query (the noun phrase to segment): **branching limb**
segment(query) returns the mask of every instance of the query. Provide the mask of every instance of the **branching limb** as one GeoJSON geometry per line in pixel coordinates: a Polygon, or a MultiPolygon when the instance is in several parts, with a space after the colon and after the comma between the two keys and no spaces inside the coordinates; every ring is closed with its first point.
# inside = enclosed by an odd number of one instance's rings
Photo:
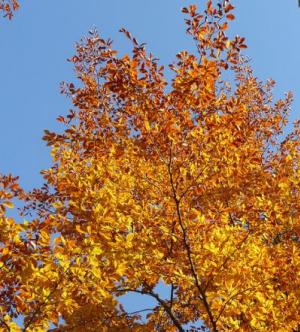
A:
{"type": "Polygon", "coordinates": [[[198,290],[200,295],[200,299],[203,303],[209,318],[209,320],[213,329],[212,332],[217,332],[216,322],[211,311],[204,289],[201,287],[196,270],[192,257],[192,251],[189,243],[187,231],[184,224],[181,213],[180,206],[180,198],[178,198],[176,190],[174,183],[172,171],[172,147],[170,147],[168,167],[168,171],[173,197],[175,203],[177,216],[178,220],[183,236],[183,241],[185,249],[187,253],[188,260],[191,272],[195,282],[195,285],[198,290]]]}
{"type": "Polygon", "coordinates": [[[184,330],[181,325],[181,324],[176,317],[173,312],[171,308],[165,301],[161,299],[159,295],[154,292],[153,291],[150,287],[146,290],[142,290],[127,288],[121,288],[116,290],[118,292],[132,292],[150,296],[155,299],[157,300],[157,301],[163,308],[178,330],[180,332],[184,332],[184,330]]]}

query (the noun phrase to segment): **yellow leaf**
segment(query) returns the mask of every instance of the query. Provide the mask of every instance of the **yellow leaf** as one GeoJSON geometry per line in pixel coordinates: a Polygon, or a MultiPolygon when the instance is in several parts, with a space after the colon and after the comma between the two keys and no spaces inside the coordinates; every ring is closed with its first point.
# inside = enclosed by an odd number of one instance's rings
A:
{"type": "Polygon", "coordinates": [[[149,132],[151,129],[150,124],[148,120],[145,120],[144,122],[146,130],[149,132]]]}
{"type": "Polygon", "coordinates": [[[6,201],[2,203],[5,207],[10,208],[10,209],[14,207],[14,204],[13,203],[9,201],[6,201]]]}

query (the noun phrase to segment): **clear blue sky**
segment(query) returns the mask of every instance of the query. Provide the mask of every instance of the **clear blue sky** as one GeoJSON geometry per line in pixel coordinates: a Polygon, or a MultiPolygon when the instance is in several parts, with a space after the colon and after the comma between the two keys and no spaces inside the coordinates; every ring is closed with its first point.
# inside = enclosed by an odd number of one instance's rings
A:
{"type": "MultiPolygon", "coordinates": [[[[148,48],[165,64],[172,62],[176,53],[183,49],[190,49],[193,44],[184,32],[183,16],[180,11],[180,7],[194,2],[178,0],[51,0],[21,0],[21,9],[17,12],[12,22],[0,19],[0,110],[1,114],[0,129],[0,172],[19,175],[21,183],[27,190],[42,183],[39,171],[50,164],[49,151],[41,139],[44,129],[59,130],[60,126],[55,120],[57,116],[65,114],[70,105],[67,99],[59,93],[59,83],[64,80],[69,81],[74,79],[71,64],[65,60],[74,54],[74,45],[91,27],[96,27],[105,38],[111,37],[115,42],[115,47],[123,53],[128,51],[128,43],[118,32],[119,28],[124,27],[131,31],[139,40],[148,44],[148,48]]],[[[237,7],[235,14],[237,19],[232,25],[231,32],[246,37],[249,48],[244,52],[252,58],[252,65],[257,76],[264,80],[271,77],[277,81],[275,97],[282,96],[285,91],[293,90],[295,97],[291,119],[300,118],[300,9],[297,4],[297,0],[236,0],[231,2],[237,7]]],[[[126,301],[131,303],[130,310],[138,310],[141,306],[140,299],[132,297],[126,301]]],[[[167,288],[162,287],[160,292],[166,292],[167,288]]]]}

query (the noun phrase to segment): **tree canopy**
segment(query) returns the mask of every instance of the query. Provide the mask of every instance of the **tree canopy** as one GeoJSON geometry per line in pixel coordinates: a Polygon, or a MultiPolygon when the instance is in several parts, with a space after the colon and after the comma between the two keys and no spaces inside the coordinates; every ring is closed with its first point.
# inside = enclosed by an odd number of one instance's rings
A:
{"type": "MultiPolygon", "coordinates": [[[[45,131],[44,139],[51,148],[53,162],[50,168],[43,170],[44,185],[29,192],[22,190],[12,175],[1,175],[0,183],[0,331],[200,331],[297,331],[299,323],[300,287],[300,199],[299,195],[300,173],[300,129],[297,121],[292,132],[283,138],[283,131],[287,123],[292,97],[291,93],[274,102],[272,92],[274,81],[261,82],[254,74],[247,59],[240,53],[246,47],[244,38],[237,36],[231,39],[226,34],[230,21],[235,19],[230,1],[208,2],[201,13],[194,4],[181,10],[186,16],[187,33],[195,42],[195,53],[181,51],[169,67],[174,76],[170,82],[165,78],[164,69],[156,58],[125,29],[120,30],[132,45],[132,55],[119,56],[112,43],[93,31],[76,45],[76,54],[69,59],[74,65],[77,82],[63,84],[62,90],[72,101],[73,109],[57,119],[66,127],[62,132],[45,131]],[[156,306],[146,309],[146,316],[141,317],[141,312],[129,313],[122,307],[119,297],[129,293],[135,293],[155,299],[156,306]],[[6,214],[17,198],[25,203],[21,213],[29,220],[18,222],[6,214]],[[155,289],[160,282],[170,289],[169,298],[163,298],[155,289]]],[[[8,14],[11,7],[3,7],[8,14]]]]}

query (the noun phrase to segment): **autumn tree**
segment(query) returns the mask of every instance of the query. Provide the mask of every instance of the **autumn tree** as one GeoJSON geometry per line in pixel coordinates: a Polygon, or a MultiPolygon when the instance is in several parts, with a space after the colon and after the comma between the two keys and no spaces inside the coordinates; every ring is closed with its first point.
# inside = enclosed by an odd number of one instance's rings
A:
{"type": "Polygon", "coordinates": [[[125,29],[121,29],[132,45],[132,55],[118,56],[110,40],[105,40],[94,30],[78,44],[75,55],[71,58],[79,83],[65,83],[61,89],[71,100],[74,106],[67,115],[57,118],[66,128],[60,133],[46,131],[44,139],[51,148],[53,165],[42,172],[46,184],[25,194],[11,177],[2,177],[0,259],[1,294],[0,321],[1,331],[202,331],[296,331],[298,327],[300,298],[299,216],[300,152],[299,121],[288,136],[282,139],[292,99],[291,94],[275,102],[272,95],[273,81],[262,82],[255,76],[240,51],[246,47],[244,38],[238,37],[231,39],[226,35],[234,7],[226,0],[213,5],[209,0],[203,13],[199,13],[195,4],[182,9],[186,17],[187,31],[196,45],[195,53],[183,51],[176,55],[176,60],[169,67],[175,75],[170,83],[165,79],[163,66],[125,29]],[[147,315],[141,320],[139,314],[126,312],[120,303],[120,295],[135,293],[156,300],[156,305],[146,311],[147,315]],[[5,214],[15,197],[25,201],[24,213],[30,221],[19,224],[5,214]],[[169,298],[163,298],[155,289],[160,282],[170,289],[169,298]],[[23,323],[17,326],[17,317],[23,317],[23,323]]]}

